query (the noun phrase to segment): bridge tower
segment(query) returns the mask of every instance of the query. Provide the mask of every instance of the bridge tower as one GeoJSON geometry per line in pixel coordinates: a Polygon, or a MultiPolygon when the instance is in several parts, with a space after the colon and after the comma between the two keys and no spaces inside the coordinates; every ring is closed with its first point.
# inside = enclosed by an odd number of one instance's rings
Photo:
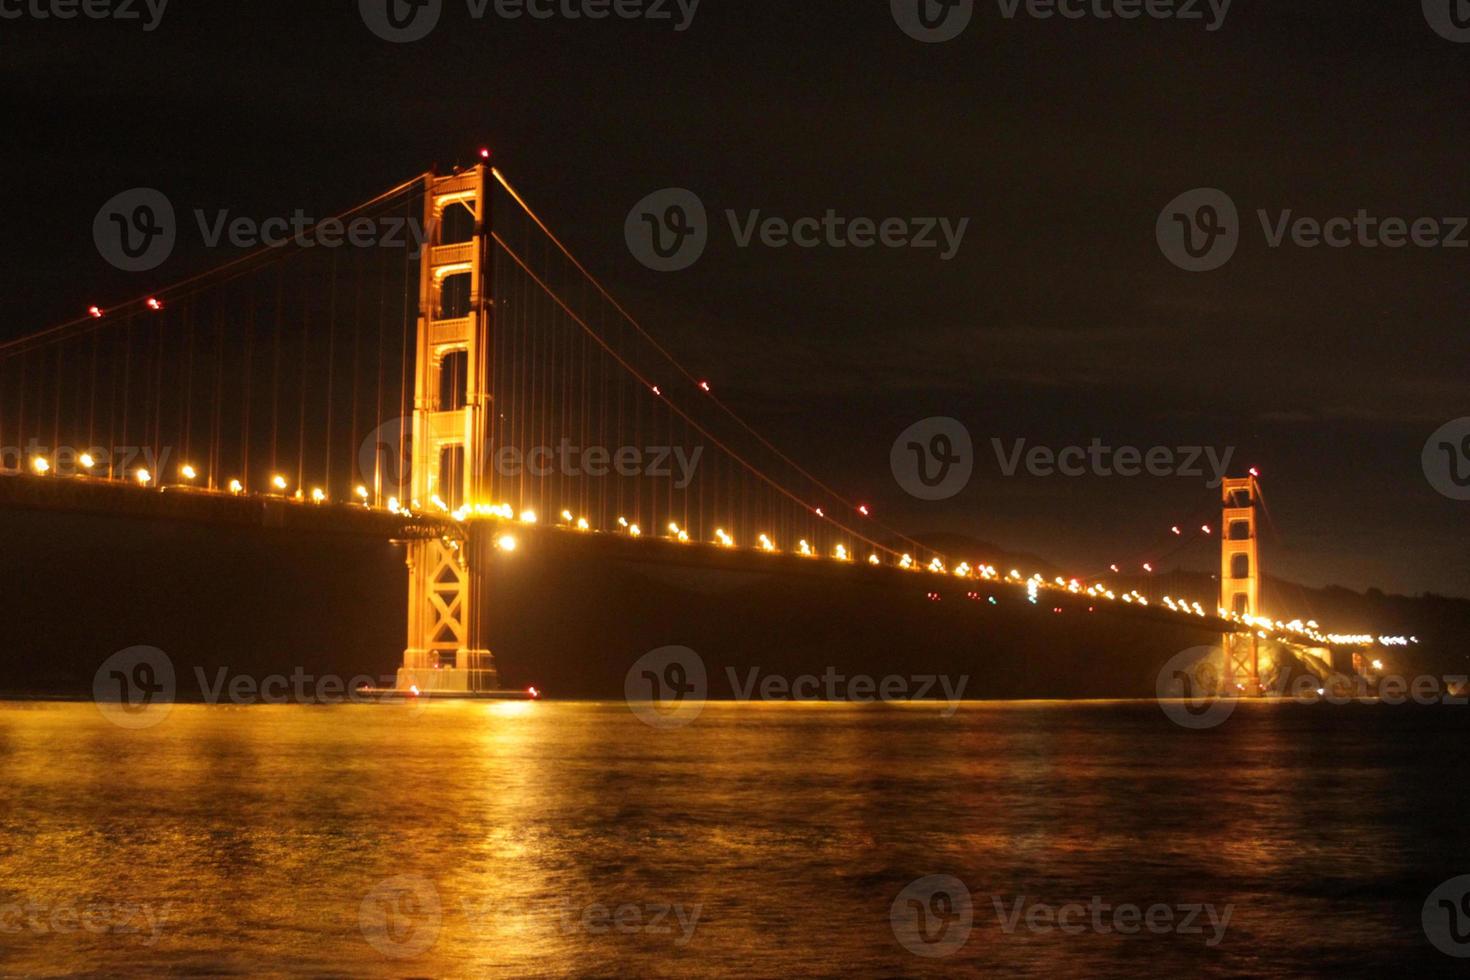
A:
{"type": "MultiPolygon", "coordinates": [[[[1222,485],[1223,511],[1220,529],[1221,539],[1220,608],[1242,616],[1260,616],[1260,578],[1257,513],[1259,490],[1255,475],[1239,479],[1225,479],[1222,485]]],[[[1234,692],[1241,688],[1252,697],[1261,694],[1260,675],[1259,638],[1255,629],[1250,629],[1245,634],[1232,632],[1223,634],[1223,664],[1222,685],[1226,692],[1234,692]]]]}
{"type": "MultiPolygon", "coordinates": [[[[490,206],[487,165],[481,164],[446,176],[426,175],[414,394],[411,426],[411,498],[415,509],[457,509],[489,498],[485,450],[493,406],[490,357],[494,310],[491,294],[490,206]]],[[[405,542],[409,578],[407,642],[397,687],[424,691],[483,692],[499,687],[494,657],[486,647],[481,610],[484,588],[483,563],[477,561],[477,536],[471,529],[462,539],[436,538],[405,542]]]]}

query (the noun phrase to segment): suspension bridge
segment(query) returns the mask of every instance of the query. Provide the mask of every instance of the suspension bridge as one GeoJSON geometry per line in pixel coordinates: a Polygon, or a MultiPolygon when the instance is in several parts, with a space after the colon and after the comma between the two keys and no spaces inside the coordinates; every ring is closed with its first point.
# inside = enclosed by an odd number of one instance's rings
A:
{"type": "Polygon", "coordinates": [[[1225,482],[1216,534],[1221,542],[1220,593],[1209,597],[1150,596],[1115,584],[1122,569],[1074,578],[998,567],[981,556],[939,554],[801,466],[724,401],[707,378],[683,365],[580,262],[497,168],[482,164],[413,178],[332,219],[339,228],[362,222],[422,222],[425,244],[420,248],[320,248],[310,232],[124,303],[91,305],[76,319],[0,344],[0,507],[367,535],[403,542],[408,569],[407,632],[398,686],[431,693],[484,694],[502,685],[484,612],[491,565],[506,554],[582,540],[588,548],[673,566],[728,565],[875,583],[938,603],[948,598],[1016,602],[1047,610],[1111,608],[1136,619],[1182,623],[1223,637],[1220,686],[1253,694],[1262,691],[1261,643],[1372,662],[1374,648],[1405,644],[1406,638],[1330,632],[1312,620],[1269,618],[1260,609],[1257,476],[1225,482]]]}

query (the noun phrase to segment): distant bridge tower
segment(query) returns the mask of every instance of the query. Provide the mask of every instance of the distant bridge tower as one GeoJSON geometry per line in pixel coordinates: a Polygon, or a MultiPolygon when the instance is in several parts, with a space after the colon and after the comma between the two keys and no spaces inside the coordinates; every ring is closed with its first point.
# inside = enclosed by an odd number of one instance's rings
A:
{"type": "MultiPolygon", "coordinates": [[[[491,215],[486,166],[482,164],[446,177],[426,176],[424,215],[425,244],[421,258],[414,403],[411,425],[411,495],[415,508],[456,510],[488,498],[485,445],[492,412],[490,357],[494,309],[489,287],[491,215]]],[[[465,692],[488,691],[499,687],[494,659],[485,642],[480,606],[484,595],[483,565],[477,561],[477,534],[469,533],[460,540],[438,538],[405,542],[409,577],[407,644],[397,687],[465,692]]]]}
{"type": "MultiPolygon", "coordinates": [[[[1227,612],[1245,616],[1260,616],[1260,576],[1257,513],[1259,490],[1255,475],[1240,479],[1225,479],[1222,484],[1223,510],[1220,530],[1221,542],[1220,606],[1227,612]]],[[[1254,628],[1244,633],[1227,633],[1223,635],[1224,669],[1221,682],[1227,691],[1235,691],[1239,687],[1252,697],[1260,694],[1259,636],[1254,628]]]]}

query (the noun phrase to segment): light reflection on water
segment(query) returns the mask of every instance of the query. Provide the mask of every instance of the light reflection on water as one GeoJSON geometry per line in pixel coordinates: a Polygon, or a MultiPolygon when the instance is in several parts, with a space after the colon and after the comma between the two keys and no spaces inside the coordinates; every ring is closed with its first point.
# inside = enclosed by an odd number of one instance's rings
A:
{"type": "Polygon", "coordinates": [[[1035,977],[1203,973],[1289,975],[1395,968],[1447,973],[1460,964],[1427,947],[1418,921],[1423,900],[1441,880],[1470,871],[1464,832],[1467,727],[1459,710],[1244,705],[1216,731],[1182,731],[1151,704],[967,704],[951,719],[933,705],[710,704],[691,727],[657,731],[618,703],[438,703],[418,712],[408,705],[227,708],[179,704],[158,727],[127,732],[86,704],[0,704],[0,974],[84,972],[488,976],[728,974],[770,976],[951,972],[961,966],[1035,977]],[[1234,907],[1224,939],[1212,949],[1201,936],[1003,931],[993,905],[994,901],[1202,904],[1234,907]],[[927,961],[908,953],[894,936],[889,907],[911,881],[933,873],[957,876],[974,895],[974,931],[952,957],[927,961]],[[69,911],[93,910],[89,929],[69,911]]]}

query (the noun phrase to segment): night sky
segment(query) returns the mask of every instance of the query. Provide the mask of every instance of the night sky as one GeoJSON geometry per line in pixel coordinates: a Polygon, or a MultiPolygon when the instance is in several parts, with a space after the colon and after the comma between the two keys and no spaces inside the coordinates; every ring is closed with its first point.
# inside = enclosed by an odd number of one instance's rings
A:
{"type": "MultiPolygon", "coordinates": [[[[688,364],[779,444],[910,532],[958,532],[1089,570],[1145,551],[1217,498],[1200,477],[1004,477],[991,444],[1234,447],[1236,468],[1260,467],[1276,532],[1265,541],[1265,571],[1312,584],[1470,595],[1469,504],[1437,493],[1420,463],[1430,433],[1470,412],[1469,248],[1269,247],[1256,213],[1444,219],[1468,214],[1470,46],[1437,35],[1415,1],[1237,0],[1216,31],[1204,21],[1005,18],[997,2],[977,2],[969,28],[945,44],[911,40],[882,0],[703,0],[685,31],[673,20],[472,19],[462,0],[446,0],[438,29],[418,43],[388,43],[369,31],[355,4],[173,2],[151,32],[136,21],[0,19],[6,179],[4,339],[75,317],[91,303],[135,296],[221,262],[186,222],[175,255],[156,272],[127,275],[108,266],[92,244],[92,219],[106,199],[135,185],[162,189],[181,213],[222,208],[253,217],[338,211],[433,165],[467,163],[481,144],[586,263],[688,364]],[[953,261],[928,250],[735,247],[724,211],[770,215],[971,219],[953,261]],[[976,443],[975,479],[957,498],[928,504],[904,495],[889,470],[889,448],[902,429],[931,415],[964,421],[976,443]],[[624,242],[624,221],[636,201],[666,186],[696,191],[711,213],[710,248],[690,270],[662,274],[639,265],[624,242]],[[1192,274],[1170,264],[1154,238],[1161,208],[1198,186],[1226,190],[1241,211],[1240,249],[1222,269],[1192,274]]],[[[1182,560],[1210,570],[1214,553],[1203,543],[1182,560]]]]}

